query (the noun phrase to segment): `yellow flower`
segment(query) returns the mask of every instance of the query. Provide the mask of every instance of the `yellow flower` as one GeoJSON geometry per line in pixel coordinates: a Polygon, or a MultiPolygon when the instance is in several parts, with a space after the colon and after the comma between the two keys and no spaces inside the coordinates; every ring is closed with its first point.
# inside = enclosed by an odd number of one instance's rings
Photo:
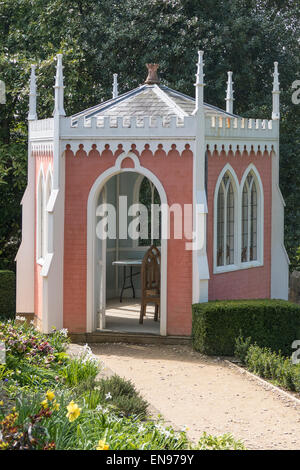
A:
{"type": "Polygon", "coordinates": [[[1,407],[2,405],[3,407],[4,403],[1,399],[0,404],[1,407]]]}
{"type": "Polygon", "coordinates": [[[96,448],[96,450],[107,450],[109,449],[109,445],[105,443],[105,440],[99,440],[98,445],[96,448]]]}
{"type": "Polygon", "coordinates": [[[46,398],[50,401],[52,401],[55,397],[55,396],[54,392],[53,392],[49,390],[46,392],[46,398]]]}
{"type": "Polygon", "coordinates": [[[41,404],[45,410],[48,406],[48,400],[46,399],[42,401],[41,404]]]}
{"type": "Polygon", "coordinates": [[[5,441],[0,440],[0,450],[4,450],[8,447],[8,443],[3,442],[5,441]]]}
{"type": "Polygon", "coordinates": [[[67,407],[68,412],[66,415],[70,422],[72,422],[78,418],[80,414],[81,410],[81,408],[79,408],[77,404],[75,404],[73,400],[72,400],[67,407]]]}

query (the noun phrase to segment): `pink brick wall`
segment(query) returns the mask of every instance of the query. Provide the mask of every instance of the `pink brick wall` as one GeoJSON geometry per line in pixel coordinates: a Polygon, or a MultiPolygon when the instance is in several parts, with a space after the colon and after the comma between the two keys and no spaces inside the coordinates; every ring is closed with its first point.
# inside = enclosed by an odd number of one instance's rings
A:
{"type": "MultiPolygon", "coordinates": [[[[221,155],[208,155],[208,203],[207,248],[210,273],[209,290],[209,300],[232,298],[261,298],[270,296],[271,217],[271,157],[265,154],[237,155],[220,153],[221,155]],[[213,256],[213,206],[215,186],[220,173],[227,162],[233,167],[240,182],[246,168],[251,162],[255,165],[262,179],[264,194],[264,266],[229,273],[213,274],[212,270],[213,256]]],[[[94,182],[100,174],[114,165],[119,152],[114,155],[108,148],[100,156],[95,148],[87,155],[82,147],[74,156],[70,150],[66,150],[65,226],[64,245],[64,326],[72,332],[86,332],[86,292],[87,232],[86,228],[88,195],[94,182]]],[[[168,241],[167,293],[167,334],[189,335],[191,331],[192,274],[192,252],[185,249],[186,240],[176,240],[172,238],[168,241]]],[[[192,204],[192,153],[186,149],[181,157],[176,150],[165,153],[161,150],[157,151],[153,157],[151,150],[144,150],[140,158],[141,165],[149,169],[161,182],[166,192],[169,206],[175,203],[192,204]]],[[[40,275],[41,266],[35,264],[35,313],[40,321],[42,314],[42,279],[40,275]]],[[[36,187],[41,163],[43,163],[45,175],[52,157],[48,155],[36,155],[36,187]]],[[[124,160],[122,167],[132,167],[131,160],[124,160]]]]}
{"type": "Polygon", "coordinates": [[[270,298],[271,267],[271,161],[272,157],[266,153],[252,154],[235,155],[230,151],[226,156],[223,152],[219,156],[209,154],[208,159],[208,222],[207,237],[208,241],[207,250],[210,273],[209,290],[209,300],[260,298],[270,298]],[[240,182],[244,172],[249,165],[253,162],[259,173],[262,181],[264,194],[264,265],[260,267],[246,269],[228,273],[213,274],[213,247],[214,195],[216,183],[219,175],[223,168],[228,162],[235,171],[240,182]]]}
{"type": "MultiPolygon", "coordinates": [[[[64,326],[73,332],[82,332],[86,330],[86,267],[87,249],[86,245],[87,233],[86,228],[88,195],[93,184],[99,175],[114,164],[117,155],[113,155],[110,150],[102,153],[101,158],[96,150],[92,151],[87,158],[83,149],[74,156],[70,150],[66,150],[66,179],[65,202],[64,290],[64,326]]],[[[192,257],[191,252],[185,250],[185,240],[168,240],[167,308],[168,312],[167,327],[168,334],[190,334],[191,326],[192,276],[192,257]]],[[[148,149],[141,153],[140,163],[158,177],[165,189],[169,205],[175,203],[192,204],[192,152],[186,149],[181,157],[175,149],[166,155],[163,151],[156,152],[154,156],[148,149]]]]}

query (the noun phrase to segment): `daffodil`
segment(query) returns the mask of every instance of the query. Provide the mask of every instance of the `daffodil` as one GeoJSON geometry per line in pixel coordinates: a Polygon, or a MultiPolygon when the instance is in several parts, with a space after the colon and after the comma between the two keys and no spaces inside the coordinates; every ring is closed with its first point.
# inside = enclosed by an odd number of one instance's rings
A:
{"type": "Polygon", "coordinates": [[[1,407],[2,405],[3,407],[4,403],[1,399],[0,404],[1,407]]]}
{"type": "Polygon", "coordinates": [[[69,420],[71,422],[75,421],[79,416],[81,411],[81,407],[80,409],[77,404],[75,404],[73,400],[72,400],[67,407],[68,412],[66,415],[66,416],[69,420]]]}
{"type": "Polygon", "coordinates": [[[48,390],[46,393],[46,397],[48,401],[52,401],[55,397],[55,395],[53,391],[48,390]]]}
{"type": "Polygon", "coordinates": [[[96,448],[96,450],[107,450],[109,449],[109,445],[105,443],[105,440],[99,440],[98,445],[96,448]]]}
{"type": "Polygon", "coordinates": [[[41,402],[41,404],[45,410],[48,406],[48,401],[49,400],[45,399],[41,402]]]}

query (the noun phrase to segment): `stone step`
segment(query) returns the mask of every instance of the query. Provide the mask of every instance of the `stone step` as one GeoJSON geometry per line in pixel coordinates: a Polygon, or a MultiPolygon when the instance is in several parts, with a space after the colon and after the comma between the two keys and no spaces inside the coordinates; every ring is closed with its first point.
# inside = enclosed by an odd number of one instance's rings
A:
{"type": "Polygon", "coordinates": [[[139,344],[161,344],[170,345],[187,344],[191,344],[191,336],[163,336],[151,334],[129,333],[125,332],[107,331],[98,331],[91,333],[71,333],[70,336],[72,343],[116,343],[139,344]]]}

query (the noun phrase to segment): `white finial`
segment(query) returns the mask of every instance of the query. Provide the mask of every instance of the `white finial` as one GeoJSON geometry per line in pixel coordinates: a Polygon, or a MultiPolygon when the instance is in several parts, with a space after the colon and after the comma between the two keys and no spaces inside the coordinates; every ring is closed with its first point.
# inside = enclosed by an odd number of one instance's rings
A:
{"type": "Polygon", "coordinates": [[[6,102],[6,97],[5,82],[1,80],[0,81],[0,104],[5,104],[6,102]]]}
{"type": "Polygon", "coordinates": [[[54,115],[58,115],[65,116],[64,105],[64,93],[63,76],[62,55],[63,54],[57,54],[56,76],[55,85],[54,87],[55,91],[55,100],[54,115]]]}
{"type": "Polygon", "coordinates": [[[195,88],[196,86],[196,110],[203,106],[203,98],[204,92],[203,94],[204,80],[204,75],[203,70],[204,64],[203,59],[204,51],[198,51],[198,57],[197,70],[195,88]]]}
{"type": "Polygon", "coordinates": [[[30,85],[29,96],[29,105],[28,120],[37,120],[36,103],[36,95],[37,97],[36,90],[36,79],[35,70],[36,66],[35,65],[31,65],[30,85]]]}
{"type": "Polygon", "coordinates": [[[113,99],[117,98],[118,96],[118,74],[114,73],[116,74],[113,74],[113,94],[112,92],[113,99]]]}
{"type": "Polygon", "coordinates": [[[232,78],[233,72],[231,71],[229,71],[227,72],[228,76],[227,86],[226,101],[226,112],[233,114],[233,100],[234,102],[233,93],[233,83],[232,78]]]}
{"type": "Polygon", "coordinates": [[[275,120],[279,120],[280,118],[280,101],[279,97],[280,97],[279,79],[278,66],[278,62],[274,62],[273,84],[273,92],[272,90],[273,100],[272,119],[275,120]]]}

